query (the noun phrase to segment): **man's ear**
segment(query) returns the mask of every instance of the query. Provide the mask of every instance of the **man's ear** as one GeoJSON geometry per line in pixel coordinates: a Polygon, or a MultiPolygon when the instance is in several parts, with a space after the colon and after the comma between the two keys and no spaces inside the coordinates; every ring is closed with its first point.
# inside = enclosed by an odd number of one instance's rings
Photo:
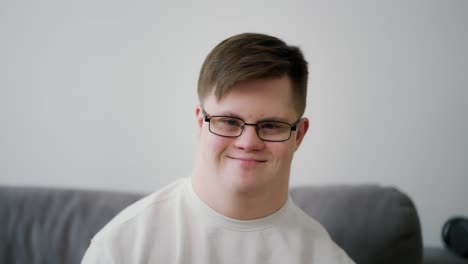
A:
{"type": "Polygon", "coordinates": [[[197,128],[197,132],[198,136],[200,136],[204,121],[204,115],[203,117],[202,109],[200,105],[198,105],[195,110],[196,118],[197,128]]]}
{"type": "Polygon", "coordinates": [[[308,118],[302,118],[297,127],[296,131],[296,135],[295,150],[297,150],[302,142],[309,128],[309,122],[308,118]]]}

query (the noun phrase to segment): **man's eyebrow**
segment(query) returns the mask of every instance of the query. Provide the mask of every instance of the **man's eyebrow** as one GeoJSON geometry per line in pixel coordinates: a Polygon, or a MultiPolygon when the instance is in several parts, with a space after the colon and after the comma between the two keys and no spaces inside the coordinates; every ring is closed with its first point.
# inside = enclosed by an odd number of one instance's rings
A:
{"type": "Polygon", "coordinates": [[[257,121],[258,122],[271,121],[275,121],[287,123],[289,124],[291,121],[285,118],[275,117],[265,117],[267,118],[263,118],[257,121]]]}
{"type": "Polygon", "coordinates": [[[224,111],[220,112],[212,115],[215,116],[222,116],[233,117],[241,119],[244,119],[241,116],[236,113],[229,111],[224,111]]]}
{"type": "MultiPolygon", "coordinates": [[[[284,122],[289,124],[291,121],[290,119],[285,118],[270,116],[272,117],[264,117],[256,121],[257,122],[271,121],[275,121],[284,122]]],[[[241,119],[245,121],[245,118],[234,112],[228,111],[223,111],[225,112],[221,112],[214,115],[219,116],[226,116],[233,117],[241,119]]],[[[292,121],[293,122],[296,122],[294,121],[296,120],[292,121]]]]}

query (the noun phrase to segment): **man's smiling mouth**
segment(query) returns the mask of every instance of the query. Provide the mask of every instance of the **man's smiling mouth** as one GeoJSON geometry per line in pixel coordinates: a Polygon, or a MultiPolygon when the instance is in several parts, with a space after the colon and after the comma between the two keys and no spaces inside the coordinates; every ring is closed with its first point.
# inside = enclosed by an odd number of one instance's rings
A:
{"type": "Polygon", "coordinates": [[[249,163],[261,163],[266,162],[266,160],[257,158],[247,157],[242,157],[230,156],[226,156],[230,159],[235,160],[242,162],[249,163]]]}

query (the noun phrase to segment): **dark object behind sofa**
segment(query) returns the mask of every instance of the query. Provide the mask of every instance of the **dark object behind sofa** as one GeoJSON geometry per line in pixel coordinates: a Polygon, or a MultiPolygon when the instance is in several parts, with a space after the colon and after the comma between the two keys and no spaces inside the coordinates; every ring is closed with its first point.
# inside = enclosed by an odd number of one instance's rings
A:
{"type": "MultiPolygon", "coordinates": [[[[64,264],[79,264],[93,235],[122,209],[142,197],[143,195],[114,192],[18,187],[0,187],[0,263],[13,264],[64,264]]],[[[393,188],[386,188],[373,185],[351,186],[338,186],[305,186],[292,188],[291,196],[298,206],[324,225],[334,240],[359,264],[417,264],[422,262],[422,246],[420,228],[417,212],[409,197],[393,188]]]]}
{"type": "Polygon", "coordinates": [[[442,237],[445,244],[447,248],[448,248],[459,256],[464,258],[468,260],[468,219],[463,217],[454,217],[446,221],[442,229],[442,237]]]}

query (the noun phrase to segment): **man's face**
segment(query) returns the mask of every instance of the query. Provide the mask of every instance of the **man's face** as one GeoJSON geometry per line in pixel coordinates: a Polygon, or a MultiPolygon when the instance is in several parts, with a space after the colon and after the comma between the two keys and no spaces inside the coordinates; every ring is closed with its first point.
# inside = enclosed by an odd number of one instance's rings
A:
{"type": "MultiPolygon", "coordinates": [[[[246,126],[240,136],[235,138],[221,137],[210,132],[200,106],[196,110],[199,132],[199,153],[203,168],[203,172],[215,186],[223,190],[244,193],[256,192],[261,190],[270,192],[287,191],[288,187],[290,167],[294,153],[299,146],[308,127],[308,120],[304,117],[297,126],[297,131],[293,131],[289,140],[282,142],[269,142],[261,140],[257,135],[255,126],[246,126]]],[[[276,120],[293,124],[299,117],[295,110],[292,95],[292,89],[289,77],[285,77],[273,79],[265,79],[241,82],[218,102],[213,93],[203,100],[203,108],[209,116],[231,116],[241,118],[247,123],[255,123],[265,120],[276,120]]]]}

